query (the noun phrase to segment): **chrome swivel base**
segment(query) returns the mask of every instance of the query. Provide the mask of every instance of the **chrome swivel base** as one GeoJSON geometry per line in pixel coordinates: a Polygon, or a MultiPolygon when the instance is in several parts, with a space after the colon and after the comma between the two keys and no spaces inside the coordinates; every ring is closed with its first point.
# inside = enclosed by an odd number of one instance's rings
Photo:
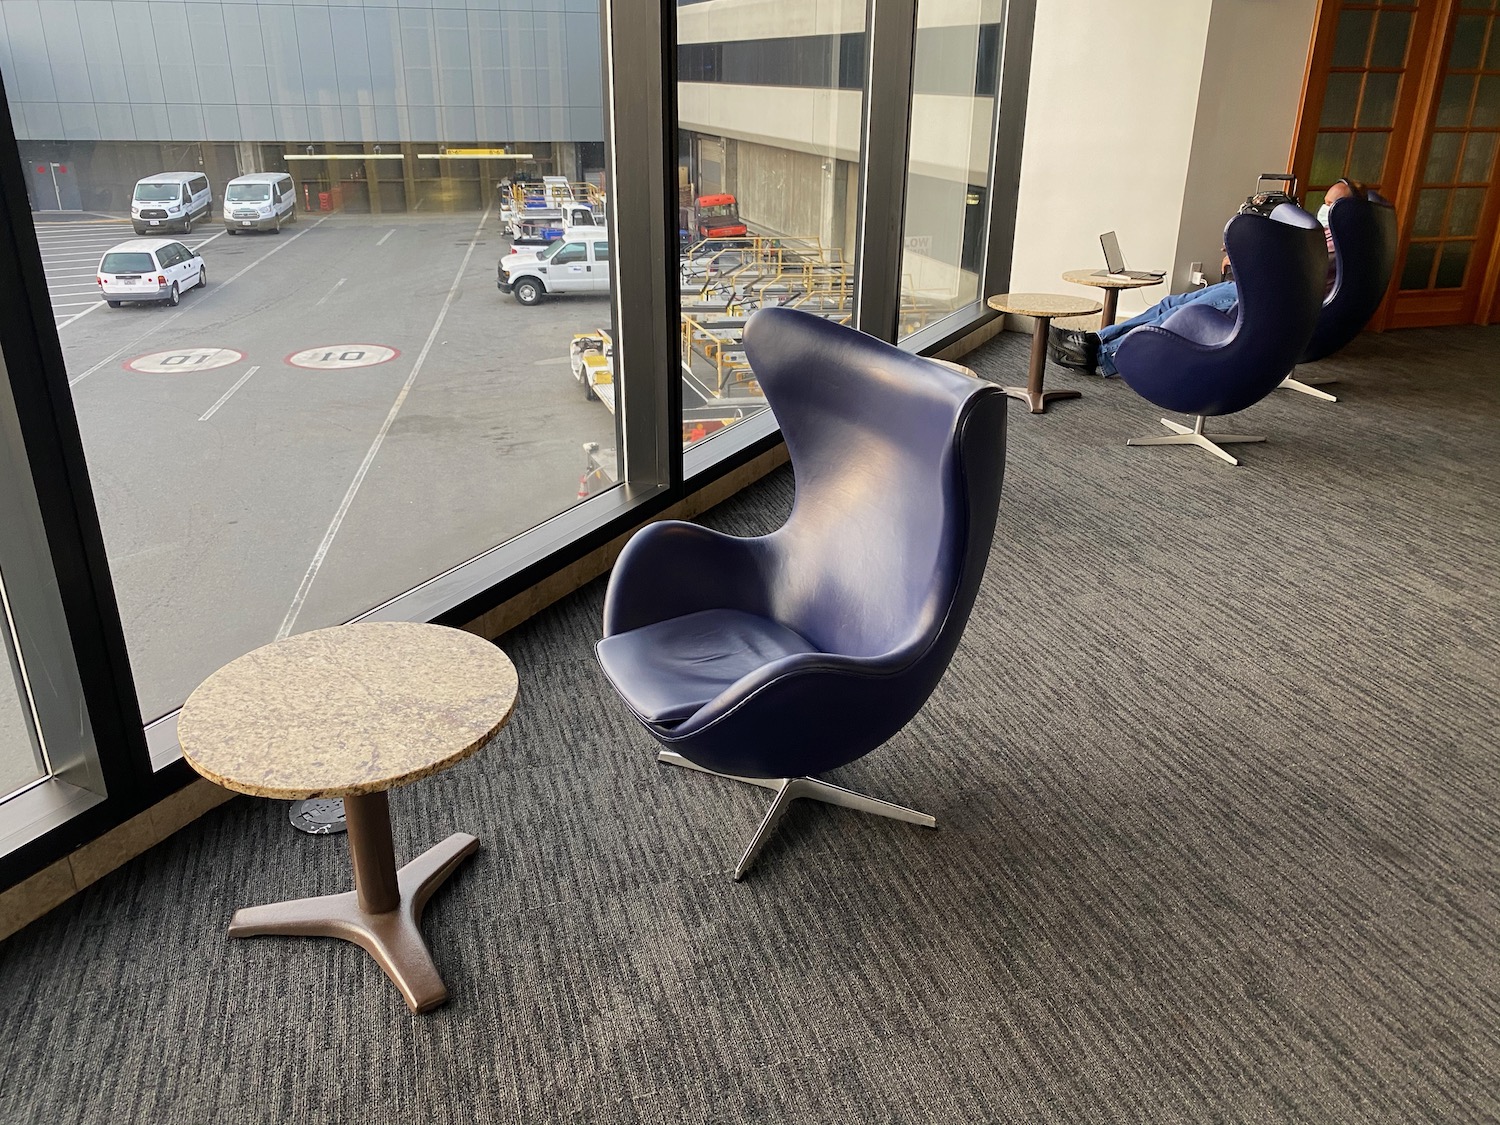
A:
{"type": "Polygon", "coordinates": [[[1128,439],[1126,445],[1131,446],[1168,445],[1195,445],[1207,450],[1232,465],[1238,465],[1239,461],[1217,444],[1263,442],[1267,439],[1263,436],[1255,436],[1224,434],[1204,434],[1204,416],[1196,416],[1194,428],[1190,429],[1167,419],[1161,419],[1162,424],[1172,431],[1171,435],[1166,435],[1128,439]]]}
{"type": "Polygon", "coordinates": [[[1322,384],[1335,381],[1331,379],[1309,380],[1299,380],[1288,376],[1278,385],[1278,389],[1291,389],[1330,402],[1339,401],[1335,396],[1319,389],[1322,384]]]}
{"type": "Polygon", "coordinates": [[[767,779],[724,774],[696,765],[677,753],[663,750],[658,755],[659,762],[754,785],[774,791],[776,795],[735,869],[733,878],[736,882],[741,881],[756,859],[781,818],[795,799],[805,798],[931,828],[937,827],[935,817],[903,806],[861,794],[813,777],[767,779]]]}

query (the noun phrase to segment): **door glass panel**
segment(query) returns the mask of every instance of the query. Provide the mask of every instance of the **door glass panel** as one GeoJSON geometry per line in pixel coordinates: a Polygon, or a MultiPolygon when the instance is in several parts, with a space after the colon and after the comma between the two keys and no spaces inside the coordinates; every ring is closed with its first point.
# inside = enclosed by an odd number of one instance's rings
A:
{"type": "Polygon", "coordinates": [[[1356,73],[1336,72],[1329,75],[1321,114],[1320,125],[1326,128],[1353,127],[1360,92],[1362,75],[1356,73]]]}
{"type": "Polygon", "coordinates": [[[1485,188],[1461,188],[1454,190],[1452,203],[1448,214],[1446,234],[1450,236],[1472,236],[1476,234],[1486,193],[1485,188]]]}
{"type": "Polygon", "coordinates": [[[1400,286],[1401,290],[1423,290],[1428,289],[1437,249],[1437,243],[1412,243],[1409,248],[1400,286]]]}
{"type": "Polygon", "coordinates": [[[1411,13],[1388,11],[1379,13],[1370,58],[1370,66],[1381,68],[1403,68],[1410,33],[1411,13]]]}
{"type": "Polygon", "coordinates": [[[1432,135],[1428,156],[1423,175],[1423,183],[1448,183],[1453,181],[1459,153],[1463,139],[1463,134],[1454,132],[1439,132],[1432,135]]]}
{"type": "Polygon", "coordinates": [[[1490,172],[1496,147],[1497,133],[1470,133],[1464,151],[1463,161],[1458,178],[1462,182],[1487,182],[1490,178],[1490,172]]]}
{"type": "Polygon", "coordinates": [[[1500,70],[1500,34],[1492,29],[1484,61],[1484,69],[1492,71],[1500,70]]]}
{"type": "Polygon", "coordinates": [[[1384,128],[1392,125],[1396,106],[1400,74],[1370,73],[1365,76],[1364,93],[1359,112],[1359,124],[1361,128],[1384,128]]]}
{"type": "Polygon", "coordinates": [[[985,239],[985,217],[1000,26],[984,18],[994,7],[983,0],[947,0],[943,3],[919,2],[914,50],[914,95],[911,114],[911,148],[904,221],[899,338],[906,337],[933,320],[977,300],[985,239]]]}
{"type": "Polygon", "coordinates": [[[1367,10],[1348,9],[1341,13],[1337,30],[1331,65],[1335,67],[1361,67],[1365,65],[1367,49],[1374,13],[1367,10]]]}
{"type": "Polygon", "coordinates": [[[1340,132],[1338,133],[1323,133],[1318,136],[1314,151],[1310,180],[1313,184],[1330,184],[1343,175],[1346,167],[1351,134],[1340,132]]]}
{"type": "Polygon", "coordinates": [[[1450,70],[1474,69],[1478,67],[1483,49],[1486,26],[1490,17],[1477,14],[1461,14],[1456,21],[1453,41],[1448,64],[1450,70]]]}
{"type": "Polygon", "coordinates": [[[1460,127],[1466,124],[1475,81],[1474,75],[1449,75],[1443,85],[1435,122],[1437,126],[1460,127]]]}
{"type": "Polygon", "coordinates": [[[1473,244],[1469,242],[1450,242],[1444,244],[1438,266],[1434,287],[1439,289],[1462,288],[1467,265],[1473,244]]]}
{"type": "Polygon", "coordinates": [[[1381,182],[1389,134],[1384,132],[1368,132],[1356,134],[1351,151],[1348,174],[1353,179],[1366,182],[1381,182]]]}
{"type": "Polygon", "coordinates": [[[1484,76],[1479,80],[1477,96],[1471,122],[1472,126],[1478,128],[1492,128],[1500,126],[1500,76],[1484,76]]]}
{"type": "Polygon", "coordinates": [[[1414,237],[1437,237],[1441,235],[1443,218],[1450,193],[1450,188],[1424,189],[1420,192],[1417,210],[1412,231],[1414,237]]]}
{"type": "Polygon", "coordinates": [[[24,669],[15,645],[10,614],[2,575],[0,575],[0,798],[46,775],[47,768],[35,730],[24,669]]]}
{"type": "Polygon", "coordinates": [[[726,22],[711,3],[680,4],[677,9],[678,59],[678,169],[681,299],[682,443],[689,446],[765,409],[765,399],[746,360],[741,340],[745,318],[762,305],[789,305],[846,324],[853,309],[853,265],[859,179],[867,0],[766,0],[756,6],[755,33],[737,22],[740,33],[726,37],[726,22]]]}

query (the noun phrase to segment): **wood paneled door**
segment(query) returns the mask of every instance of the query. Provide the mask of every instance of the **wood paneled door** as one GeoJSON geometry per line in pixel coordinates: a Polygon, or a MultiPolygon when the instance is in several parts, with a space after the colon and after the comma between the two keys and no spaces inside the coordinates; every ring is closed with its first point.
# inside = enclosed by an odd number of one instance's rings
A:
{"type": "Polygon", "coordinates": [[[1388,327],[1491,322],[1500,318],[1500,195],[1494,174],[1500,139],[1500,0],[1320,0],[1291,166],[1307,189],[1307,208],[1317,209],[1329,185],[1344,176],[1374,185],[1397,205],[1402,241],[1391,290],[1372,326],[1388,327]]]}

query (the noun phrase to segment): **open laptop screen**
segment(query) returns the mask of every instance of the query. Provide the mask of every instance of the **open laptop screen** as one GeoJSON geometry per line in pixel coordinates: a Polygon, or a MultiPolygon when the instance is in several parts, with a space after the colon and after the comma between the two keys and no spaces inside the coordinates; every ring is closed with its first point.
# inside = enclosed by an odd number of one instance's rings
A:
{"type": "Polygon", "coordinates": [[[1125,266],[1115,231],[1110,231],[1100,236],[1107,270],[1112,274],[1119,274],[1125,272],[1125,266]]]}

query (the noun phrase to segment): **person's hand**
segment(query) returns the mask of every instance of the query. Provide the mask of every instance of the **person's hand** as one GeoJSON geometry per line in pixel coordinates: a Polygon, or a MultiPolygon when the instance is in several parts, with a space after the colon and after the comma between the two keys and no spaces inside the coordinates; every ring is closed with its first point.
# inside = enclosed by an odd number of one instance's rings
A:
{"type": "Polygon", "coordinates": [[[1227,272],[1230,268],[1230,259],[1226,251],[1222,257],[1221,266],[1221,273],[1227,272]]]}

